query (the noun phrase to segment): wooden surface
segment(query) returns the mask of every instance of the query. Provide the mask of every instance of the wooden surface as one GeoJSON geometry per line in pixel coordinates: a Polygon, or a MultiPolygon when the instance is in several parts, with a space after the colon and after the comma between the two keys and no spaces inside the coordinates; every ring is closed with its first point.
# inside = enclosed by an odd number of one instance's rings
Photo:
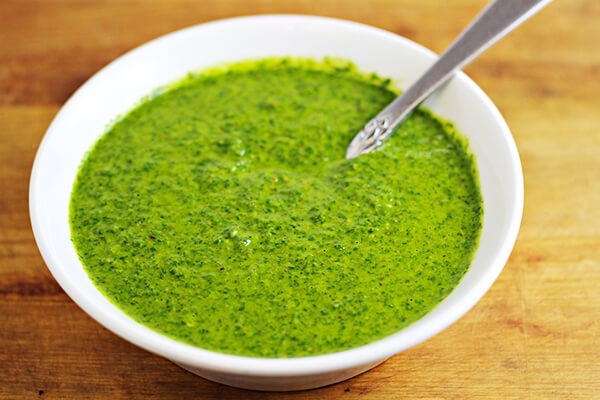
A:
{"type": "Polygon", "coordinates": [[[269,394],[233,389],[195,377],[167,361],[124,342],[92,320],[68,298],[53,279],[36,249],[28,217],[28,178],[36,149],[51,119],[76,88],[112,59],[156,36],[200,22],[239,15],[263,13],[299,13],[325,15],[358,21],[396,32],[440,52],[484,4],[485,0],[316,0],[174,0],[30,1],[0,0],[0,399],[228,399],[232,398],[301,399],[491,399],[600,399],[600,128],[600,2],[592,0],[557,0],[465,70],[491,97],[505,117],[519,146],[525,177],[525,208],[522,228],[514,252],[499,279],[478,305],[453,326],[425,343],[396,356],[374,370],[346,382],[313,391],[269,394]]]}

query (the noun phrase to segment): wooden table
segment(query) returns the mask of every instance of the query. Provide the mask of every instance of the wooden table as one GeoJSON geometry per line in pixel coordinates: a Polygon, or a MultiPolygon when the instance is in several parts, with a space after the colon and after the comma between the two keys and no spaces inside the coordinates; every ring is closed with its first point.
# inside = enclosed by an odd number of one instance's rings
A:
{"type": "Polygon", "coordinates": [[[53,116],[76,88],[112,59],[154,37],[193,24],[238,15],[264,13],[299,13],[325,15],[358,21],[396,32],[440,52],[484,4],[485,0],[317,0],[246,0],[174,1],[126,0],[81,1],[1,0],[0,7],[0,399],[227,399],[232,398],[371,399],[459,399],[482,398],[515,399],[599,399],[600,395],[600,104],[600,2],[593,0],[556,1],[465,70],[495,101],[514,133],[523,162],[526,195],[523,225],[514,251],[502,275],[479,304],[457,323],[432,339],[393,358],[372,371],[345,382],[317,390],[284,394],[242,391],[203,380],[114,336],[82,312],[53,280],[35,246],[28,218],[28,179],[36,148],[53,116]]]}

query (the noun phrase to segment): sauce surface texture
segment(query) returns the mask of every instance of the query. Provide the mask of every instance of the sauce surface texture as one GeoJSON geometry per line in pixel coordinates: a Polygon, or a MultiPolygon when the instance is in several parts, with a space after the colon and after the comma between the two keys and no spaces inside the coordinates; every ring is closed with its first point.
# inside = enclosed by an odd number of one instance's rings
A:
{"type": "Polygon", "coordinates": [[[70,207],[71,237],[88,275],[106,297],[137,321],[175,340],[218,352],[255,357],[293,357],[330,353],[366,344],[396,332],[426,314],[452,291],[468,268],[478,244],[483,210],[475,162],[463,140],[451,125],[421,108],[412,114],[378,151],[345,161],[346,146],[363,125],[397,95],[388,80],[358,72],[352,64],[338,60],[320,61],[280,58],[242,62],[193,74],[148,97],[110,127],[93,147],[82,164],[73,189],[70,207]]]}

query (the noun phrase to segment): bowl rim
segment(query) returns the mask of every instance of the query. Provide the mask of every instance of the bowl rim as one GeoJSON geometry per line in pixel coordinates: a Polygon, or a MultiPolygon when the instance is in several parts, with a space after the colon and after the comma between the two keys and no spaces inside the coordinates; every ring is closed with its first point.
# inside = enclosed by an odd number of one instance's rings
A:
{"type": "Polygon", "coordinates": [[[472,308],[491,286],[500,273],[509,257],[517,237],[521,222],[523,206],[523,181],[521,165],[515,142],[506,123],[497,108],[483,91],[462,72],[457,73],[454,79],[467,86],[491,113],[495,123],[504,134],[510,157],[515,181],[512,218],[507,229],[507,234],[488,272],[467,295],[463,296],[451,312],[436,316],[435,324],[418,321],[403,330],[404,334],[401,341],[397,339],[398,333],[356,348],[329,354],[291,358],[258,358],[218,353],[178,342],[144,327],[131,319],[129,324],[114,320],[114,312],[93,303],[79,288],[75,287],[53,252],[43,233],[41,218],[42,207],[40,203],[39,183],[40,159],[45,150],[49,135],[64,115],[64,111],[93,80],[120,60],[134,56],[141,49],[165,42],[179,35],[185,35],[199,29],[215,28],[232,24],[284,24],[288,22],[322,24],[340,28],[356,30],[400,43],[427,57],[432,61],[437,57],[433,52],[410,40],[391,32],[357,22],[321,16],[286,14],[266,14],[229,18],[198,24],[163,35],[131,50],[108,64],[89,79],[67,100],[50,125],[40,144],[34,162],[30,179],[29,203],[31,223],[37,245],[51,273],[66,293],[88,314],[106,328],[135,345],[179,363],[209,370],[257,376],[288,376],[316,374],[364,365],[382,360],[427,340],[452,324],[472,308]],[[419,329],[427,331],[425,335],[419,329]]]}

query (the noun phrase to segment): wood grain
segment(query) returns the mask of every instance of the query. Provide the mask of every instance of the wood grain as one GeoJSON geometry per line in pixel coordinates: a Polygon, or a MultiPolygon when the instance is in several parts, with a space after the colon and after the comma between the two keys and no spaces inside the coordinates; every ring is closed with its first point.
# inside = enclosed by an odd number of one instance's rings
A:
{"type": "Polygon", "coordinates": [[[36,148],[53,116],[76,88],[109,61],[140,44],[162,34],[197,23],[232,16],[262,13],[300,13],[332,16],[366,23],[404,35],[439,53],[486,2],[482,0],[362,0],[236,0],[208,1],[174,0],[32,1],[2,0],[0,10],[0,399],[228,399],[232,398],[299,399],[595,399],[600,398],[599,327],[600,307],[600,80],[600,3],[586,0],[556,1],[465,70],[492,97],[505,117],[519,146],[525,175],[525,212],[519,239],[505,270],[485,297],[464,318],[434,338],[392,358],[374,370],[346,382],[317,390],[284,394],[245,391],[222,386],[191,375],[163,359],[139,349],[108,332],[79,309],[54,282],[36,248],[28,218],[28,180],[36,148]]]}

